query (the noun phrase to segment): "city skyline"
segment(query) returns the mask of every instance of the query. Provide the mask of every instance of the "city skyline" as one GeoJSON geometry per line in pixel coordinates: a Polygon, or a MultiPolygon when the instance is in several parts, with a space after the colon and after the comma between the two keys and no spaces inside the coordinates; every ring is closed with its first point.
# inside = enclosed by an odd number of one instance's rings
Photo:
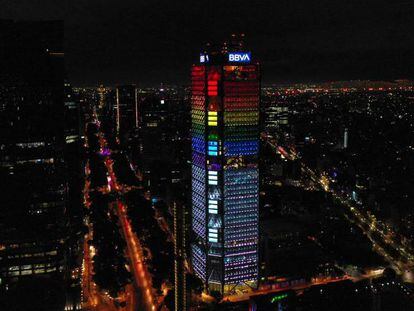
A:
{"type": "Polygon", "coordinates": [[[141,86],[155,86],[161,83],[178,84],[188,83],[191,79],[185,69],[198,57],[196,50],[207,42],[224,42],[228,33],[246,33],[247,40],[264,67],[263,83],[286,82],[311,82],[339,80],[372,79],[376,80],[413,79],[414,39],[409,33],[414,26],[411,16],[414,10],[413,5],[404,0],[394,1],[372,0],[360,3],[336,0],[310,4],[299,0],[285,2],[243,3],[236,1],[212,1],[207,4],[187,1],[161,2],[121,0],[117,4],[78,0],[68,2],[64,7],[53,1],[45,1],[41,7],[30,1],[6,1],[0,13],[0,18],[15,19],[64,19],[67,71],[72,84],[82,86],[103,84],[110,85],[135,83],[141,86]]]}
{"type": "Polygon", "coordinates": [[[414,5],[406,0],[326,1],[292,0],[249,2],[231,0],[206,2],[154,0],[132,1],[73,0],[63,6],[51,0],[44,0],[41,5],[26,0],[2,3],[0,17],[0,199],[0,310],[17,311],[406,311],[414,310],[414,81],[414,5]]]}

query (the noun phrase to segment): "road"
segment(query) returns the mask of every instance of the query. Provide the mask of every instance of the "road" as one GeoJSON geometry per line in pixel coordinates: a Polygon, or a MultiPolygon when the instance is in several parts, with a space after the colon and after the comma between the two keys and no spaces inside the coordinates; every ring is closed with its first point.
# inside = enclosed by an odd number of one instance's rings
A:
{"type": "Polygon", "coordinates": [[[149,310],[155,310],[156,305],[151,284],[151,276],[147,269],[144,261],[144,257],[141,245],[136,235],[132,230],[130,222],[127,217],[125,204],[117,200],[116,204],[117,212],[119,218],[125,239],[127,242],[127,252],[135,282],[135,284],[140,290],[142,299],[140,303],[142,309],[149,310]]]}
{"type": "MultiPolygon", "coordinates": [[[[99,289],[93,280],[94,271],[93,270],[93,257],[95,253],[95,248],[88,243],[93,237],[93,224],[86,220],[86,223],[88,227],[88,233],[84,236],[82,271],[82,277],[81,286],[82,290],[81,294],[82,310],[99,311],[134,311],[138,308],[136,306],[135,291],[134,287],[130,284],[127,285],[124,292],[114,299],[106,293],[99,289]],[[115,301],[125,301],[126,303],[125,307],[120,307],[115,305],[115,301]]],[[[99,189],[90,189],[90,185],[89,176],[90,172],[89,165],[89,161],[86,161],[85,170],[86,178],[83,192],[84,198],[84,204],[87,209],[90,205],[90,191],[99,191],[103,193],[107,193],[109,187],[103,187],[99,189]]],[[[88,143],[86,139],[86,147],[88,147],[88,143]]]]}
{"type": "Polygon", "coordinates": [[[88,224],[89,231],[85,236],[83,250],[82,275],[82,310],[105,311],[135,311],[135,305],[133,289],[129,286],[126,287],[125,293],[121,293],[117,298],[118,301],[126,301],[126,307],[116,307],[114,303],[115,300],[106,293],[100,290],[93,280],[94,271],[93,270],[93,261],[92,259],[95,254],[95,248],[87,243],[92,239],[93,233],[92,225],[88,224]]]}
{"type": "MultiPolygon", "coordinates": [[[[127,245],[127,256],[130,264],[131,272],[134,278],[134,284],[137,290],[137,293],[140,299],[137,303],[140,310],[154,311],[157,306],[157,299],[154,294],[152,283],[151,275],[148,271],[144,258],[142,247],[139,239],[133,231],[129,220],[126,213],[128,206],[119,200],[117,200],[113,207],[116,211],[119,218],[119,222],[121,226],[122,233],[127,245]]],[[[108,187],[117,192],[121,196],[132,189],[132,188],[124,186],[118,182],[116,175],[113,169],[113,160],[109,151],[104,162],[109,174],[108,187]]],[[[99,134],[99,139],[102,150],[109,150],[107,143],[101,131],[99,134]]]]}
{"type": "Polygon", "coordinates": [[[127,285],[125,292],[120,294],[117,298],[118,301],[126,301],[126,307],[116,307],[114,303],[114,299],[107,294],[101,291],[93,281],[93,263],[92,258],[94,254],[94,250],[92,246],[89,246],[88,242],[90,238],[88,233],[84,243],[84,256],[82,266],[82,310],[99,311],[135,311],[135,299],[134,290],[131,285],[127,285]]]}

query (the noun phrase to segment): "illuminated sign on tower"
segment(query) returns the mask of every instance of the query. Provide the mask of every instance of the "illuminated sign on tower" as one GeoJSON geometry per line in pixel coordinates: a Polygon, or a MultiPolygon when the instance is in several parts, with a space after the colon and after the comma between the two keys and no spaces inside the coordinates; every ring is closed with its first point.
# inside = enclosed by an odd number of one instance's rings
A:
{"type": "Polygon", "coordinates": [[[251,59],[251,53],[249,52],[230,52],[232,53],[228,53],[228,61],[230,62],[249,63],[251,59]]]}
{"type": "Polygon", "coordinates": [[[227,295],[239,287],[256,286],[258,275],[258,219],[259,197],[258,193],[259,177],[258,164],[259,136],[260,73],[258,64],[251,62],[251,54],[234,49],[209,54],[208,63],[205,58],[200,58],[200,64],[193,65],[191,74],[192,82],[192,228],[195,240],[192,244],[192,264],[196,273],[204,282],[210,291],[215,290],[227,295]]]}

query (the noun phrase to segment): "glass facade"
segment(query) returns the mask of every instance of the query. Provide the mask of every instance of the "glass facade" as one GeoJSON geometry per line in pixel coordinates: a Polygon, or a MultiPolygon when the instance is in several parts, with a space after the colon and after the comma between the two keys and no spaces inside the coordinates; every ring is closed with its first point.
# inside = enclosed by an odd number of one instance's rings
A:
{"type": "Polygon", "coordinates": [[[256,286],[258,275],[258,214],[259,198],[258,194],[259,174],[258,167],[259,135],[260,72],[258,64],[249,64],[237,65],[226,62],[225,54],[215,58],[210,56],[209,61],[192,67],[192,230],[195,238],[192,247],[192,262],[195,272],[204,282],[209,290],[216,290],[228,295],[236,286],[256,286]]]}
{"type": "Polygon", "coordinates": [[[79,137],[77,102],[64,90],[70,87],[64,83],[63,22],[21,22],[5,21],[0,23],[0,147],[0,194],[3,203],[0,212],[0,289],[2,290],[28,276],[43,276],[36,279],[42,287],[40,280],[44,278],[63,279],[63,272],[68,266],[65,257],[68,241],[68,223],[76,213],[73,208],[80,207],[67,199],[74,197],[68,190],[73,184],[71,179],[77,172],[72,174],[78,167],[73,159],[70,146],[75,144],[79,137]],[[73,169],[69,174],[68,168],[73,169]]]}
{"type": "Polygon", "coordinates": [[[117,133],[122,142],[126,140],[131,134],[134,129],[138,127],[138,119],[139,115],[138,110],[138,97],[137,88],[133,85],[122,85],[116,87],[116,123],[117,133]]]}

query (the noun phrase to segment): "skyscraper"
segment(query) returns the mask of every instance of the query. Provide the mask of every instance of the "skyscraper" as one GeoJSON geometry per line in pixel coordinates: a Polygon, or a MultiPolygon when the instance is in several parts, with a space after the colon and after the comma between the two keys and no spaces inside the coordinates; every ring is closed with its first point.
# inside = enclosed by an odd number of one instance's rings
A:
{"type": "Polygon", "coordinates": [[[186,222],[185,207],[179,200],[175,200],[172,204],[173,208],[174,228],[174,274],[175,306],[175,311],[187,311],[187,297],[186,274],[185,268],[186,252],[185,253],[186,245],[186,222]]]}
{"type": "Polygon", "coordinates": [[[289,110],[287,104],[283,100],[276,101],[269,98],[266,102],[264,109],[264,121],[263,119],[264,130],[271,132],[278,130],[288,125],[288,118],[289,110]]]}
{"type": "Polygon", "coordinates": [[[66,174],[65,175],[67,183],[67,197],[65,218],[67,219],[68,223],[65,264],[67,269],[66,274],[67,283],[66,294],[66,301],[65,310],[80,310],[81,288],[80,289],[81,278],[79,262],[79,257],[82,252],[82,244],[84,233],[83,228],[84,224],[83,213],[83,192],[84,177],[83,152],[82,147],[83,141],[82,137],[84,124],[78,98],[75,95],[69,82],[65,82],[64,93],[64,125],[65,139],[64,158],[66,174]]]}
{"type": "Polygon", "coordinates": [[[345,128],[344,130],[343,145],[343,149],[349,148],[348,147],[348,138],[349,140],[348,136],[349,136],[348,132],[348,128],[345,128]]]}
{"type": "MultiPolygon", "coordinates": [[[[62,279],[65,266],[64,261],[64,251],[67,233],[66,205],[68,182],[64,163],[65,130],[67,143],[79,138],[76,130],[64,129],[65,109],[70,110],[73,105],[69,99],[64,105],[64,67],[62,47],[63,43],[63,22],[24,22],[0,21],[0,179],[2,183],[0,194],[4,204],[0,211],[0,274],[1,286],[6,286],[29,277],[42,276],[42,279],[62,279]]],[[[46,288],[39,283],[37,287],[46,288]]]]}
{"type": "Polygon", "coordinates": [[[183,169],[187,164],[189,149],[188,142],[181,138],[188,137],[189,121],[186,117],[189,113],[189,106],[188,101],[183,99],[183,94],[171,89],[161,89],[154,92],[153,90],[148,92],[142,91],[139,96],[142,100],[140,103],[140,124],[137,137],[138,139],[134,146],[141,172],[144,174],[144,185],[151,192],[152,196],[159,197],[163,197],[167,195],[167,190],[171,183],[175,183],[183,178],[183,169]]]}
{"type": "Polygon", "coordinates": [[[138,100],[137,96],[138,94],[135,85],[124,85],[116,87],[116,127],[117,133],[121,140],[121,142],[125,140],[134,129],[138,127],[138,100]]]}
{"type": "Polygon", "coordinates": [[[258,219],[259,197],[258,193],[259,177],[258,165],[259,137],[260,72],[258,63],[252,61],[250,52],[245,49],[242,41],[234,37],[220,49],[211,49],[200,54],[200,62],[191,68],[192,87],[192,229],[194,238],[192,245],[192,264],[196,273],[205,283],[209,291],[218,291],[225,295],[232,292],[238,287],[256,286],[258,276],[258,219]]]}

